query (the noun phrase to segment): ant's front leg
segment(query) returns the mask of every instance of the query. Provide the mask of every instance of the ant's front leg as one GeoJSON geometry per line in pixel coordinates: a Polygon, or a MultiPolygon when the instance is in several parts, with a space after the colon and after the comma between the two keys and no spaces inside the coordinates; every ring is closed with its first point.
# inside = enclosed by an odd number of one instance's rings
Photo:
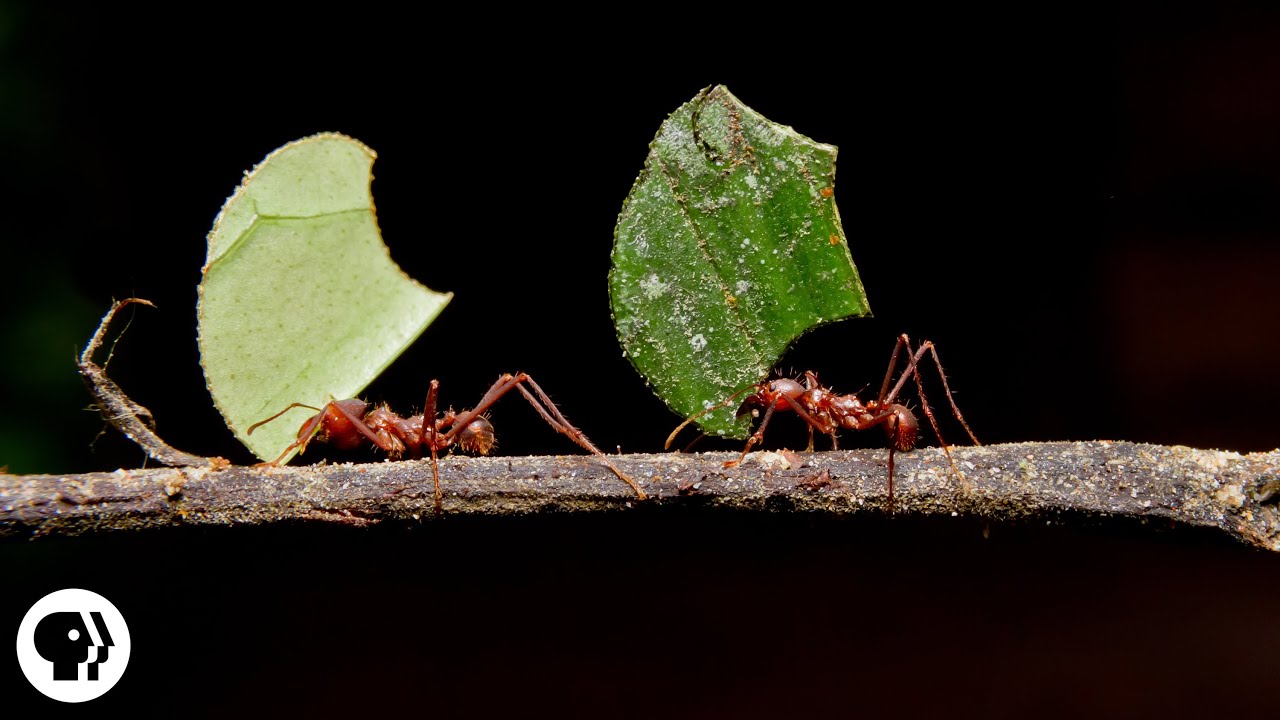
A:
{"type": "Polygon", "coordinates": [[[753,446],[761,442],[765,431],[770,421],[777,406],[777,403],[770,403],[767,408],[758,429],[749,437],[745,446],[737,460],[726,461],[723,465],[726,468],[730,468],[735,467],[741,464],[753,446]]]}
{"type": "Polygon", "coordinates": [[[299,453],[304,452],[306,447],[319,429],[325,411],[318,408],[300,403],[292,403],[281,411],[262,421],[255,423],[248,428],[246,434],[251,435],[259,427],[275,420],[290,410],[300,407],[317,411],[317,414],[308,419],[298,431],[295,441],[285,448],[283,452],[273,461],[258,463],[254,467],[278,467],[284,459],[295,449],[299,449],[299,453]]]}

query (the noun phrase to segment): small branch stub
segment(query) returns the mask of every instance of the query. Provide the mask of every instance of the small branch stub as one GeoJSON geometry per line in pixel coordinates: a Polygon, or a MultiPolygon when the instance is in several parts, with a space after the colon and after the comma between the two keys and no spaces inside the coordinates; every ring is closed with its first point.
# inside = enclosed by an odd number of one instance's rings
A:
{"type": "Polygon", "coordinates": [[[79,358],[78,369],[104,420],[143,448],[152,459],[169,466],[198,467],[221,469],[230,466],[228,461],[220,457],[208,458],[187,453],[168,445],[154,431],[154,423],[151,412],[128,397],[118,385],[107,376],[104,369],[93,361],[93,355],[100,349],[107,329],[117,312],[128,304],[138,304],[155,307],[152,302],[139,298],[129,298],[113,303],[79,358]]]}

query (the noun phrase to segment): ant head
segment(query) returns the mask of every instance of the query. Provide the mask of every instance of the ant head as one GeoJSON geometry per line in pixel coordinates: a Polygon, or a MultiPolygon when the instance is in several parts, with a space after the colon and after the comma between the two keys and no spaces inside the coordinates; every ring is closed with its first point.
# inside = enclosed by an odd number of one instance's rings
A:
{"type": "MultiPolygon", "coordinates": [[[[357,399],[328,402],[320,416],[319,429],[315,436],[316,441],[328,443],[340,449],[353,449],[361,446],[365,439],[349,418],[361,419],[367,413],[370,403],[357,399]]],[[[309,430],[310,420],[299,432],[300,439],[309,430]]]]}
{"type": "Polygon", "coordinates": [[[784,378],[780,378],[759,384],[756,391],[744,399],[737,412],[737,416],[741,417],[749,413],[754,416],[758,415],[758,407],[767,407],[771,405],[778,409],[785,409],[791,407],[785,398],[789,398],[794,401],[798,401],[805,392],[805,387],[795,380],[784,378]]]}
{"type": "Polygon", "coordinates": [[[458,444],[462,450],[482,455],[488,455],[496,443],[494,428],[485,417],[481,416],[473,420],[459,433],[458,444]]]}

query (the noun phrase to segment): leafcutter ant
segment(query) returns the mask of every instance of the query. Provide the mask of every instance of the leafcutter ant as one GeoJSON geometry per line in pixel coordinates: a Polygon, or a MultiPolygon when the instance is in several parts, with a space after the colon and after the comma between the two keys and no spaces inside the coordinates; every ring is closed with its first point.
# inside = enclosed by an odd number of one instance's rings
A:
{"type": "Polygon", "coordinates": [[[293,408],[301,407],[318,411],[300,427],[296,438],[276,460],[264,464],[278,466],[295,448],[301,453],[313,439],[343,449],[354,449],[370,443],[395,460],[408,453],[413,458],[421,457],[424,450],[431,456],[436,508],[441,508],[442,494],[437,459],[439,453],[456,445],[464,451],[487,455],[495,445],[494,428],[484,415],[494,403],[513,389],[517,389],[548,424],[597,457],[642,500],[647,497],[638,484],[619,469],[578,429],[569,422],[539,385],[525,373],[503,374],[473,408],[460,412],[449,410],[437,415],[438,380],[431,380],[423,414],[403,418],[384,405],[376,405],[357,399],[329,401],[322,409],[297,402],[249,428],[249,434],[258,427],[274,420],[293,408]]]}
{"type": "Polygon", "coordinates": [[[830,436],[833,449],[838,449],[837,430],[864,430],[878,426],[883,428],[889,440],[888,480],[888,502],[891,509],[894,502],[894,458],[897,451],[908,452],[915,447],[919,434],[919,424],[911,410],[896,401],[909,378],[914,378],[923,411],[935,432],[953,470],[964,486],[969,485],[956,466],[925,396],[918,365],[927,352],[932,356],[953,413],[976,445],[980,444],[954,401],[936,349],[929,340],[913,351],[908,335],[904,334],[898,337],[877,399],[863,402],[854,394],[839,394],[822,385],[813,371],[806,371],[801,379],[780,378],[750,385],[680,424],[667,439],[666,448],[670,447],[679,433],[691,423],[711,412],[729,406],[736,400],[746,394],[737,412],[739,417],[749,413],[756,417],[764,407],[763,417],[757,430],[751,435],[738,459],[726,462],[726,468],[739,465],[754,445],[759,444],[775,411],[794,411],[809,427],[809,451],[813,450],[814,430],[830,436]],[[907,367],[893,384],[893,375],[904,347],[907,355],[907,367]]]}

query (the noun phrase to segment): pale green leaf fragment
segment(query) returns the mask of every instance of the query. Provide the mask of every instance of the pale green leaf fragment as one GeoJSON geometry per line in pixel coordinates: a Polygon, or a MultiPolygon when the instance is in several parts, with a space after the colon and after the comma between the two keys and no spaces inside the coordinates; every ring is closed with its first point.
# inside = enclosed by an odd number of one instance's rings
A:
{"type": "MultiPolygon", "coordinates": [[[[643,169],[625,202],[616,227],[609,289],[615,325],[625,354],[658,395],[679,415],[689,418],[766,376],[793,340],[817,325],[870,312],[834,201],[836,147],[812,140],[751,110],[721,86],[705,90],[670,115],[657,132],[643,169]]],[[[745,437],[750,419],[737,417],[729,406],[699,420],[703,431],[730,437],[745,437]]]]}
{"type": "Polygon", "coordinates": [[[392,260],[378,230],[370,188],[374,152],[358,141],[338,134],[323,134],[302,139],[275,150],[249,174],[224,206],[208,236],[208,256],[199,290],[198,337],[207,385],[226,422],[239,439],[262,460],[273,460],[293,441],[301,423],[314,412],[299,408],[247,435],[248,427],[297,402],[319,407],[328,400],[355,397],[429,326],[453,295],[429,290],[406,275],[392,260]]]}

